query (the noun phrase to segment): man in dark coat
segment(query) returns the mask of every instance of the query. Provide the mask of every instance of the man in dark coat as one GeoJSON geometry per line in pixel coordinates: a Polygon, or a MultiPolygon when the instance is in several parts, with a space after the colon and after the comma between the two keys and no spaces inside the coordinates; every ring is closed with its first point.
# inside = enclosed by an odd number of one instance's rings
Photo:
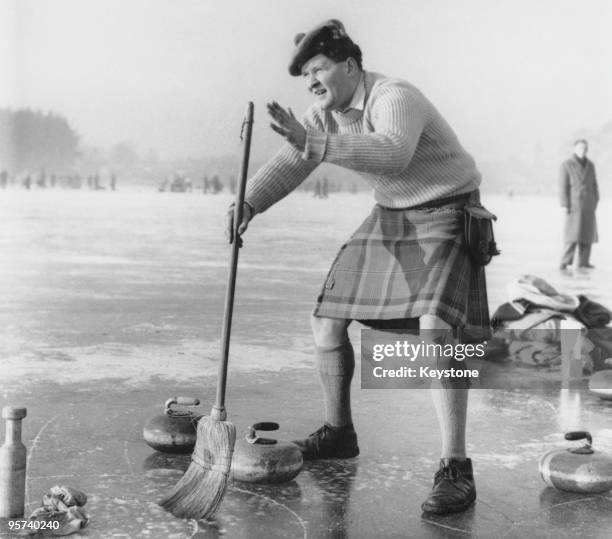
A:
{"type": "Polygon", "coordinates": [[[567,213],[564,236],[565,246],[560,266],[561,271],[565,271],[567,267],[572,265],[576,248],[578,251],[578,268],[593,268],[589,261],[592,243],[597,242],[598,238],[595,213],[599,199],[599,195],[594,164],[586,156],[588,149],[587,140],[579,139],[574,144],[574,156],[563,163],[561,168],[560,187],[561,206],[565,208],[567,213]]]}

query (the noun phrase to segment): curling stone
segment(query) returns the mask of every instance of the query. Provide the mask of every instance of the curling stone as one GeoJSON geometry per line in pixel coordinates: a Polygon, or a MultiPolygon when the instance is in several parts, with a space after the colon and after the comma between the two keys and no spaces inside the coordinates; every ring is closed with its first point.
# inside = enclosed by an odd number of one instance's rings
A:
{"type": "Polygon", "coordinates": [[[588,388],[590,392],[605,400],[612,400],[612,370],[602,370],[594,373],[589,379],[588,388]]]}
{"type": "Polygon", "coordinates": [[[148,445],[158,451],[173,453],[189,453],[193,450],[197,436],[197,423],[202,416],[184,408],[173,408],[174,405],[187,407],[199,405],[200,401],[196,398],[180,397],[172,397],[165,402],[164,413],[156,416],[146,423],[143,429],[143,436],[148,445]]]}
{"type": "Polygon", "coordinates": [[[539,470],[542,478],[546,484],[560,490],[581,493],[599,493],[606,492],[612,489],[612,456],[592,449],[592,436],[586,431],[577,431],[565,434],[565,440],[581,440],[586,438],[587,442],[584,446],[580,447],[553,450],[543,455],[539,461],[539,470]]]}
{"type": "Polygon", "coordinates": [[[292,443],[269,438],[259,437],[256,431],[274,431],[279,429],[279,424],[274,422],[261,422],[249,427],[247,435],[243,438],[239,438],[236,442],[230,470],[234,480],[252,483],[280,483],[289,481],[297,475],[303,466],[303,458],[298,446],[292,443]]]}

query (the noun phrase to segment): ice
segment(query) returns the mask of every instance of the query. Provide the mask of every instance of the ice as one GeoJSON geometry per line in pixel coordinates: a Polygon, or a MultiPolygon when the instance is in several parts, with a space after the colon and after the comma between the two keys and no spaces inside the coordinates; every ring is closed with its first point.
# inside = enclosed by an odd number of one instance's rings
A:
{"type": "MultiPolygon", "coordinates": [[[[4,220],[0,232],[0,356],[2,360],[2,385],[44,379],[60,382],[115,377],[134,382],[157,376],[176,378],[213,375],[219,356],[219,342],[229,254],[223,231],[225,211],[232,198],[229,194],[168,193],[126,188],[117,192],[47,191],[5,191],[0,194],[0,210],[4,220]]],[[[371,193],[335,193],[323,201],[298,191],[252,221],[240,252],[231,367],[250,372],[309,366],[310,357],[309,313],[337,250],[371,210],[374,201],[371,193]]],[[[507,196],[482,194],[484,204],[499,217],[494,229],[501,253],[487,269],[490,310],[505,301],[506,283],[526,272],[543,278],[563,293],[584,294],[610,307],[612,303],[612,286],[607,276],[612,263],[612,251],[607,233],[611,228],[610,200],[603,200],[597,213],[601,242],[593,247],[592,262],[597,268],[584,275],[564,276],[558,272],[564,214],[555,196],[507,196]]]]}

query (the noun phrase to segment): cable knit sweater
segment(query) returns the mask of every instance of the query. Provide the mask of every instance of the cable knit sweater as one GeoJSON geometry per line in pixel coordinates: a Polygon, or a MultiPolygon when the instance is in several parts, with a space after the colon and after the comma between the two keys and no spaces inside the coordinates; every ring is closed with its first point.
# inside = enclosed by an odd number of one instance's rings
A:
{"type": "Polygon", "coordinates": [[[266,165],[257,172],[247,185],[246,199],[256,213],[261,213],[293,190],[322,162],[332,163],[359,172],[374,189],[375,198],[380,205],[391,208],[406,208],[472,191],[479,186],[481,178],[473,159],[463,148],[452,129],[428,99],[415,87],[404,81],[369,72],[364,72],[365,102],[363,111],[351,108],[347,113],[322,111],[315,102],[307,111],[301,120],[307,131],[306,147],[302,154],[287,143],[266,165]]]}

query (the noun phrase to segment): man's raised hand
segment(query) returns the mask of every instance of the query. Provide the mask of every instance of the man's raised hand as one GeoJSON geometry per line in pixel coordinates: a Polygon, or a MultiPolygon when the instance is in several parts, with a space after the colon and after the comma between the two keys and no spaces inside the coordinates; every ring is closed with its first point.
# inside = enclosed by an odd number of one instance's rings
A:
{"type": "Polygon", "coordinates": [[[300,152],[304,152],[306,141],[306,131],[302,124],[296,119],[290,107],[287,111],[276,102],[267,103],[267,109],[269,114],[276,123],[269,124],[273,130],[287,140],[294,148],[300,152]]]}

